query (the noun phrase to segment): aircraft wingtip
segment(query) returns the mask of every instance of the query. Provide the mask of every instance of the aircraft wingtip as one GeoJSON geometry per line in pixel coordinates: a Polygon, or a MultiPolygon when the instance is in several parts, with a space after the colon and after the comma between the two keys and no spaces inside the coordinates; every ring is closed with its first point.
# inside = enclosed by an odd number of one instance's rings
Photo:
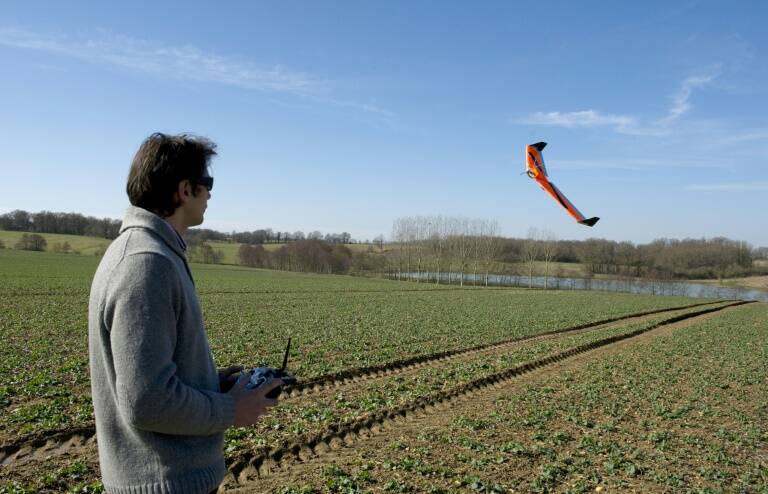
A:
{"type": "Polygon", "coordinates": [[[600,218],[598,217],[591,217],[593,218],[586,219],[582,221],[579,221],[579,223],[588,226],[592,227],[594,225],[598,222],[600,218]]]}

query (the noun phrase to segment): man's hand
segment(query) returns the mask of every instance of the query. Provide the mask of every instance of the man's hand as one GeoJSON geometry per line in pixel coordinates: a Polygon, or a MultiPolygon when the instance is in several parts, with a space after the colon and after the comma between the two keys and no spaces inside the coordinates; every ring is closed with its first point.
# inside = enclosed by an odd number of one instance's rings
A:
{"type": "Polygon", "coordinates": [[[282,379],[274,379],[266,383],[255,389],[249,389],[245,386],[249,383],[250,376],[246,374],[242,374],[238,379],[228,394],[234,398],[235,404],[235,413],[234,426],[239,427],[254,425],[258,420],[259,417],[265,414],[268,408],[276,405],[279,400],[267,398],[266,394],[283,384],[282,379]]]}
{"type": "Polygon", "coordinates": [[[226,393],[230,390],[237,380],[239,376],[239,373],[243,370],[243,366],[233,365],[228,367],[218,369],[218,374],[221,392],[226,393]]]}

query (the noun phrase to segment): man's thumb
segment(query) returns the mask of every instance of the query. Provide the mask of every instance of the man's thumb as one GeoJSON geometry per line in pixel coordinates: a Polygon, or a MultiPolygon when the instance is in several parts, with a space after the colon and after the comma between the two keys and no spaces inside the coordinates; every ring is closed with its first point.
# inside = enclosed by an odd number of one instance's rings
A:
{"type": "Polygon", "coordinates": [[[283,383],[282,379],[278,378],[272,378],[272,379],[260,387],[259,390],[261,392],[266,396],[270,392],[276,388],[280,387],[283,383]]]}
{"type": "Polygon", "coordinates": [[[250,375],[247,373],[241,373],[234,384],[231,389],[231,391],[237,389],[243,389],[248,383],[250,379],[250,375]]]}

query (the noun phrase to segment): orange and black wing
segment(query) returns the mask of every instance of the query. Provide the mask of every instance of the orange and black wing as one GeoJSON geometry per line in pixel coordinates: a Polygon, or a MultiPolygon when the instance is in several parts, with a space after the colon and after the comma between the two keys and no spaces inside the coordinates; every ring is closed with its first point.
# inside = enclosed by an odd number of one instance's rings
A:
{"type": "Polygon", "coordinates": [[[529,177],[533,179],[556,201],[579,223],[590,227],[597,223],[600,217],[585,218],[583,214],[577,209],[553,183],[549,181],[541,152],[546,145],[544,141],[526,146],[526,172],[529,177]]]}

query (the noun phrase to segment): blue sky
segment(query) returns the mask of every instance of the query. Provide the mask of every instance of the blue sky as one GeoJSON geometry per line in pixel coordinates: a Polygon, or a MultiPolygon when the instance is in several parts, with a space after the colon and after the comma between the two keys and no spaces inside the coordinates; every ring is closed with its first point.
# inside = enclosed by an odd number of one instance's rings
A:
{"type": "Polygon", "coordinates": [[[440,214],[497,220],[505,236],[525,237],[530,227],[549,230],[562,239],[604,238],[645,243],[661,237],[679,238],[724,236],[768,247],[765,213],[768,200],[768,2],[354,2],[132,2],[128,3],[8,2],[0,3],[0,138],[4,184],[0,212],[16,209],[68,211],[120,219],[128,202],[123,189],[130,161],[141,141],[153,131],[204,134],[220,145],[212,170],[216,183],[204,226],[225,231],[270,227],[284,231],[349,232],[360,241],[389,233],[396,217],[440,214]],[[551,179],[585,215],[603,218],[593,229],[576,224],[532,181],[522,175],[525,144],[542,140],[550,143],[544,154],[551,179]]]}

